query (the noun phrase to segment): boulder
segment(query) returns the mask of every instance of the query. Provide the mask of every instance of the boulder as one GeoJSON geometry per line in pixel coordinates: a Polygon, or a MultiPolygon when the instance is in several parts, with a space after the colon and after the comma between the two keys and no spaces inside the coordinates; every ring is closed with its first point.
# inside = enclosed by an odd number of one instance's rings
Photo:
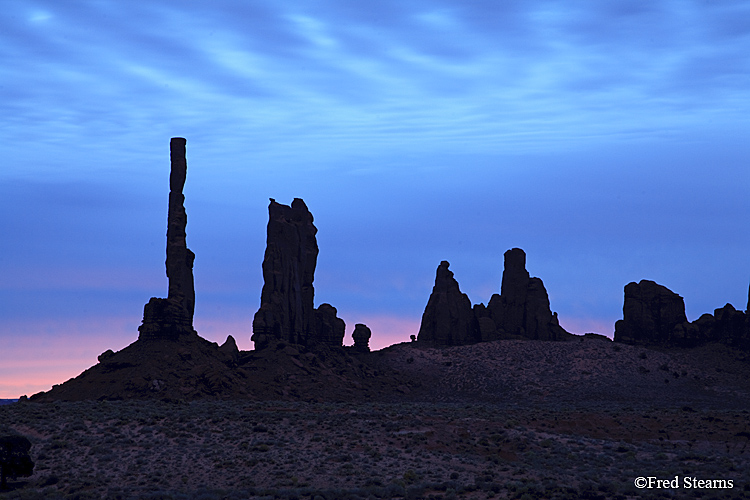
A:
{"type": "Polygon", "coordinates": [[[481,339],[470,301],[467,295],[461,292],[447,261],[442,261],[437,269],[435,283],[423,315],[417,341],[440,346],[445,346],[469,344],[479,342],[481,339]]]}
{"type": "Polygon", "coordinates": [[[337,309],[328,303],[322,303],[315,311],[315,329],[313,338],[307,344],[319,344],[331,346],[342,346],[345,333],[345,323],[343,319],[337,317],[337,309]]]}
{"type": "Polygon", "coordinates": [[[355,328],[352,334],[353,342],[354,340],[353,348],[355,351],[362,352],[370,352],[369,343],[371,336],[371,330],[364,324],[355,324],[355,328]]]}
{"type": "Polygon", "coordinates": [[[680,335],[687,320],[685,313],[685,307],[683,298],[665,287],[649,280],[642,280],[638,283],[632,282],[625,286],[624,293],[623,319],[615,323],[614,341],[634,344],[668,344],[680,335]],[[684,325],[673,334],[678,325],[684,325]]]}
{"type": "Polygon", "coordinates": [[[184,206],[184,196],[182,192],[185,183],[187,170],[186,159],[186,138],[172,138],[170,142],[170,155],[171,163],[167,230],[166,273],[169,281],[167,298],[151,298],[144,308],[143,322],[139,329],[139,339],[176,339],[185,334],[196,334],[192,324],[195,304],[193,273],[194,253],[186,246],[186,232],[187,218],[184,206]]]}
{"type": "Polygon", "coordinates": [[[116,354],[110,349],[109,349],[100,354],[97,359],[100,363],[104,362],[113,357],[116,354]]]}

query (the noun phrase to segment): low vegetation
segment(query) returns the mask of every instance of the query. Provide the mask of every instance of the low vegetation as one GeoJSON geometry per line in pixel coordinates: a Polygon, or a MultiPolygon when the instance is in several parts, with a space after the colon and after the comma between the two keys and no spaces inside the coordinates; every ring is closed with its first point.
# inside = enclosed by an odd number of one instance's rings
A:
{"type": "Polygon", "coordinates": [[[36,467],[32,477],[8,482],[11,490],[1,495],[8,499],[67,498],[239,499],[246,498],[331,500],[338,498],[522,498],[750,498],[750,415],[748,411],[691,407],[657,408],[649,406],[610,404],[548,405],[428,403],[336,403],[209,401],[182,402],[106,401],[102,402],[21,403],[0,407],[0,422],[29,438],[36,467]],[[733,480],[732,489],[636,489],[634,479],[643,476],[733,480]]]}

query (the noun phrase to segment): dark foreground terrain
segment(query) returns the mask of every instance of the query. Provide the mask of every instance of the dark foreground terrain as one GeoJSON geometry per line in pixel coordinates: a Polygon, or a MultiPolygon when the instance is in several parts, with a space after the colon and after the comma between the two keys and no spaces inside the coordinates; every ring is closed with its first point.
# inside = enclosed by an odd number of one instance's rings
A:
{"type": "MultiPolygon", "coordinates": [[[[10,481],[11,491],[0,494],[0,498],[176,498],[195,499],[285,498],[289,499],[380,498],[750,498],[750,414],[748,410],[750,380],[746,355],[717,346],[685,351],[660,351],[588,339],[571,342],[499,341],[480,345],[435,350],[402,344],[371,355],[371,371],[386,369],[409,381],[391,394],[339,391],[329,400],[292,399],[293,391],[277,398],[179,401],[145,400],[21,402],[0,408],[0,424],[28,437],[33,443],[31,454],[37,465],[33,477],[10,481]],[[638,489],[633,482],[640,477],[674,481],[678,487],[638,489]]],[[[295,381],[279,380],[281,386],[295,381]]]]}

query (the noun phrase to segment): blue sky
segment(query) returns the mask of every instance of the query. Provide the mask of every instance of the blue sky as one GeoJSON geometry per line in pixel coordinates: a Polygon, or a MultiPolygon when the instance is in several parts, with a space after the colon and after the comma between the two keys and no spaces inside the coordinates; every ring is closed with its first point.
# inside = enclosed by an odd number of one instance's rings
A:
{"type": "Polygon", "coordinates": [[[689,320],[730,302],[745,310],[750,276],[749,188],[750,184],[750,1],[631,1],[581,2],[347,1],[8,1],[0,11],[0,337],[0,398],[46,389],[94,364],[99,353],[134,341],[147,298],[167,295],[164,262],[170,137],[187,137],[188,245],[195,251],[196,327],[201,335],[219,342],[232,333],[242,349],[250,349],[251,319],[259,304],[268,197],[284,203],[301,196],[315,216],[320,252],[316,277],[316,304],[331,302],[347,323],[347,338],[358,321],[371,326],[375,348],[404,340],[417,330],[440,260],[447,260],[471,303],[486,302],[499,289],[504,250],[524,247],[530,273],[543,279],[563,326],[575,333],[594,331],[610,335],[621,314],[624,284],[650,278],[684,296],[689,320]]]}

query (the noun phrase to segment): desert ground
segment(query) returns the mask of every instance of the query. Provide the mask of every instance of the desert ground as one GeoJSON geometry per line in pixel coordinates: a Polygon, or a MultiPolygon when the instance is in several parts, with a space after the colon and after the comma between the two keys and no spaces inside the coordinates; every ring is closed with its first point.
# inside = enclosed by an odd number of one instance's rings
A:
{"type": "Polygon", "coordinates": [[[289,395],[277,399],[233,399],[22,402],[0,407],[0,425],[29,437],[36,466],[33,476],[10,481],[10,491],[0,493],[0,498],[93,498],[212,499],[275,498],[309,500],[397,498],[629,499],[638,498],[750,498],[750,362],[746,354],[718,346],[669,351],[622,345],[592,338],[566,342],[504,341],[440,349],[401,344],[367,356],[372,371],[390,369],[409,382],[390,393],[339,392],[329,400],[289,395]],[[637,478],[650,478],[664,487],[637,488],[637,478]]]}

